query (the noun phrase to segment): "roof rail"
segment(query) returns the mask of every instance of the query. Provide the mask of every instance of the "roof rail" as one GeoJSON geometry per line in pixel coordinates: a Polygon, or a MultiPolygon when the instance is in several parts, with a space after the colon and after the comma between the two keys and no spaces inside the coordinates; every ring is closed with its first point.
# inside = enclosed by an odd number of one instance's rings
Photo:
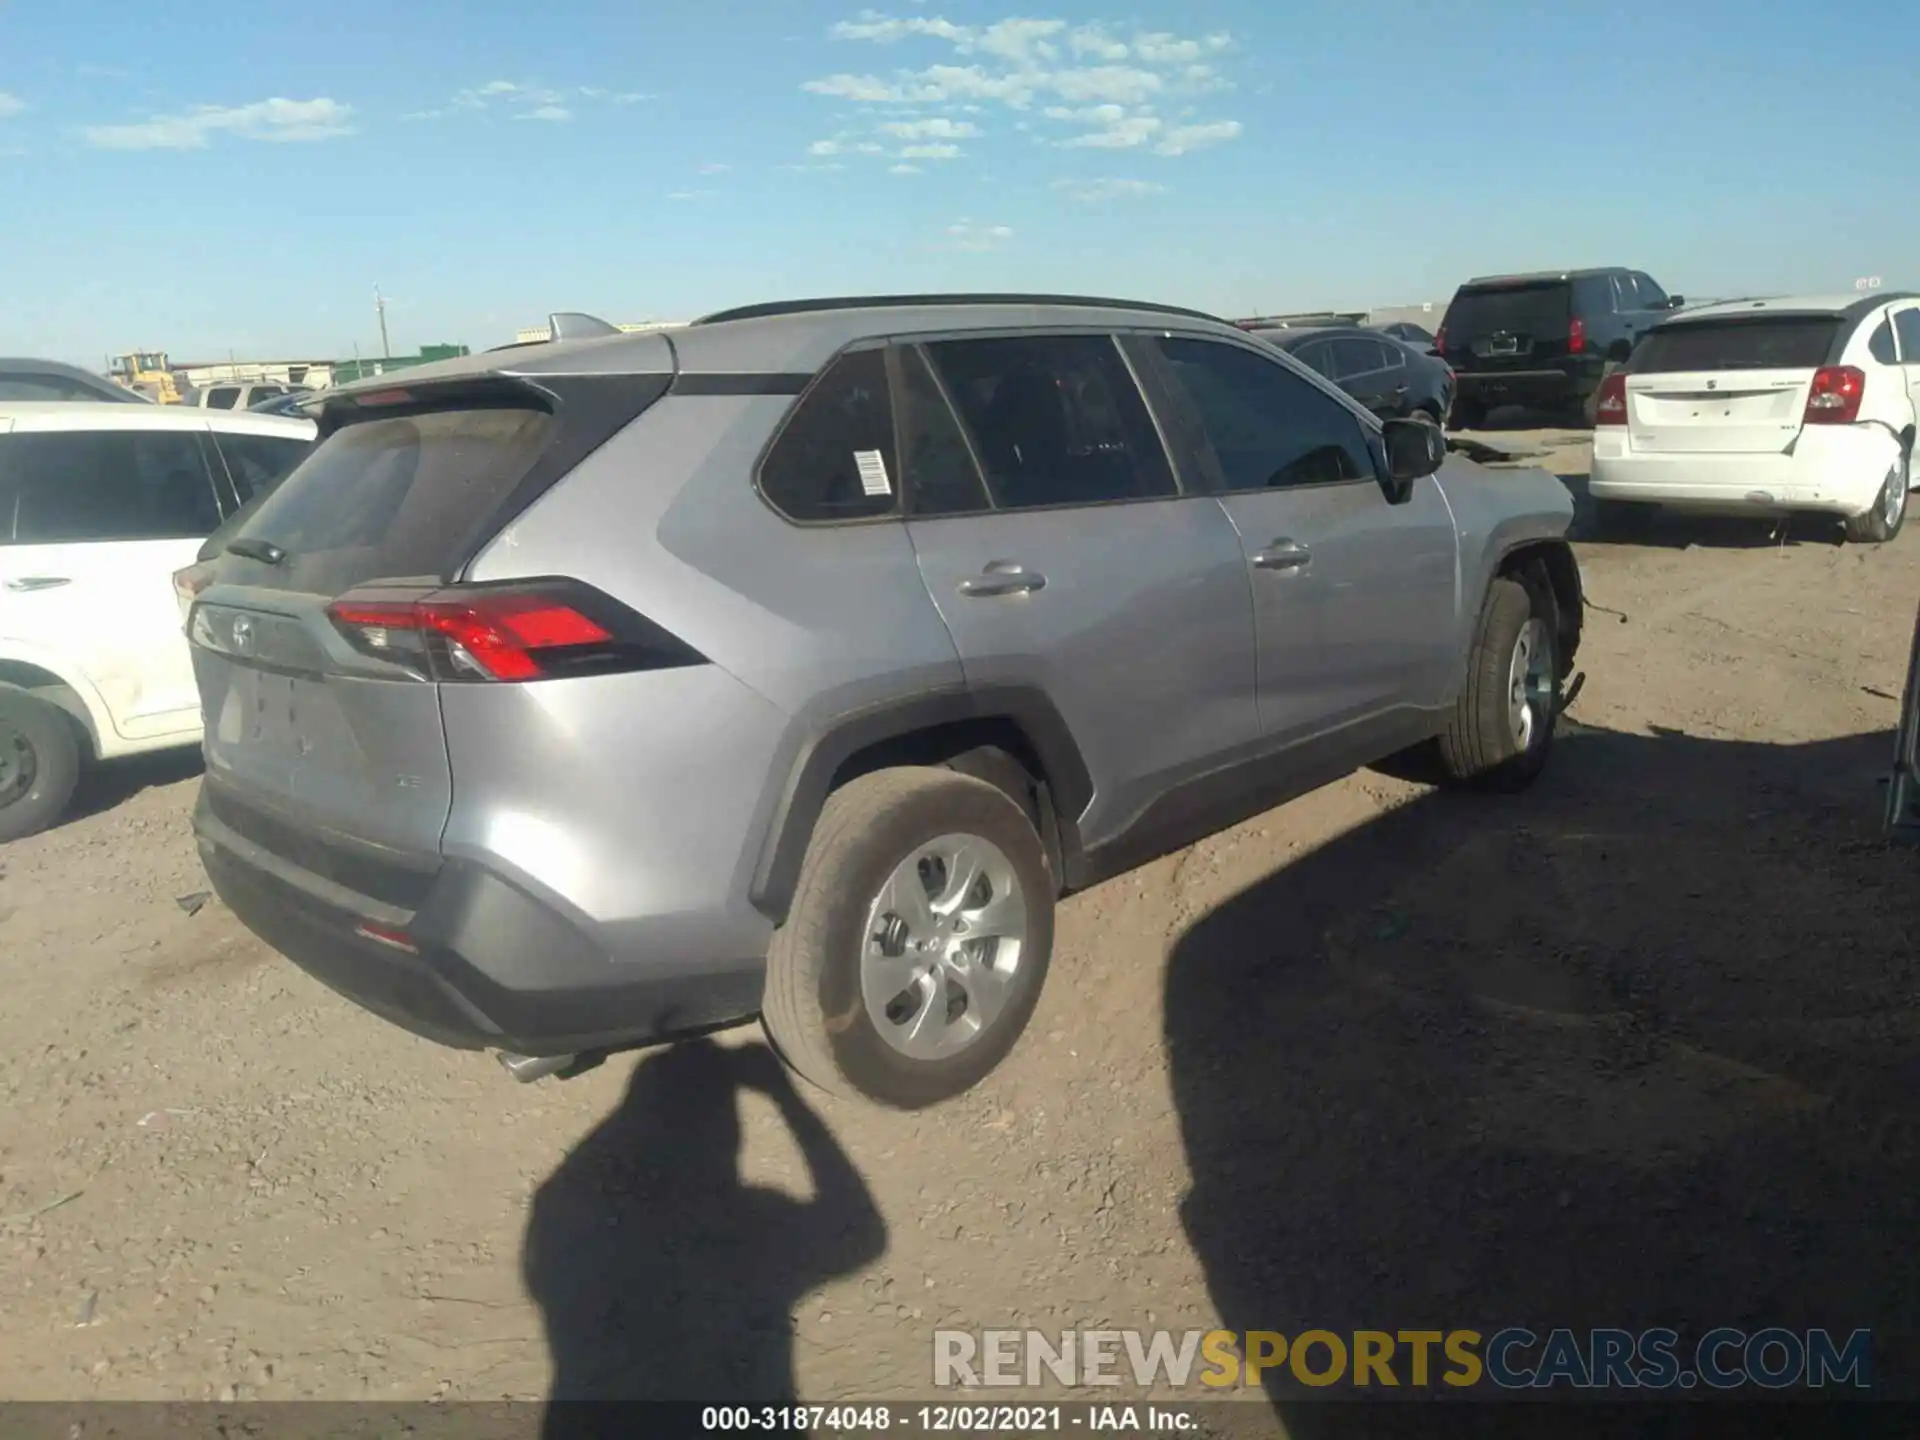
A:
{"type": "Polygon", "coordinates": [[[699,325],[837,310],[975,305],[1054,306],[1129,310],[1219,322],[1219,317],[1198,310],[1156,303],[1096,297],[1010,293],[944,293],[820,298],[758,304],[719,311],[690,322],[699,325]]]}
{"type": "Polygon", "coordinates": [[[594,316],[578,312],[554,312],[549,317],[550,341],[557,342],[612,336],[623,333],[616,326],[594,316]]]}

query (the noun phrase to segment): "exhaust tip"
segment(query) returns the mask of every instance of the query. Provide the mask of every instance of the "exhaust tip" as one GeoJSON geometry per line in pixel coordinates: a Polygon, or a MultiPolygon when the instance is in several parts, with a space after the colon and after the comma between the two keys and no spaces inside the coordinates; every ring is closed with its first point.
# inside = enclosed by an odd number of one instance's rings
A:
{"type": "Polygon", "coordinates": [[[527,1056],[504,1052],[495,1052],[497,1059],[513,1078],[522,1083],[530,1083],[561,1073],[573,1066],[578,1057],[572,1054],[557,1056],[527,1056]]]}

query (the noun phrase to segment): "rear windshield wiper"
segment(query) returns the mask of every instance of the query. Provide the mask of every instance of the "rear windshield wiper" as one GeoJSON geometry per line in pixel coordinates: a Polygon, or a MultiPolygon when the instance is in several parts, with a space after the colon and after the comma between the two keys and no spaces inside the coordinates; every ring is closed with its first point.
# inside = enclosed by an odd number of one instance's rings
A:
{"type": "Polygon", "coordinates": [[[225,552],[257,561],[270,566],[279,566],[287,557],[287,550],[267,540],[242,536],[225,546],[225,552]]]}

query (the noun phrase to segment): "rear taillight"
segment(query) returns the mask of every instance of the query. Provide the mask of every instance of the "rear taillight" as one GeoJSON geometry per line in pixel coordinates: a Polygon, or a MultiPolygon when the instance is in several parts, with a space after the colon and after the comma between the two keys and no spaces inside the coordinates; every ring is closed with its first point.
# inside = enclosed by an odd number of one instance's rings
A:
{"type": "Polygon", "coordinates": [[[704,657],[683,642],[590,587],[570,580],[453,587],[427,592],[371,588],[348,592],[327,607],[331,623],[356,650],[397,664],[425,678],[441,681],[521,682],[609,672],[669,668],[702,663],[704,657]]]}
{"type": "Polygon", "coordinates": [[[1579,354],[1584,351],[1586,339],[1584,321],[1578,317],[1573,317],[1569,323],[1567,338],[1568,354],[1579,354]]]}
{"type": "Polygon", "coordinates": [[[198,563],[174,572],[172,578],[173,586],[183,613],[212,580],[212,566],[198,563]]]}
{"type": "Polygon", "coordinates": [[[1444,356],[1446,352],[1446,332],[1443,324],[1435,333],[1433,349],[1438,354],[1444,356]]]}
{"type": "Polygon", "coordinates": [[[1626,375],[1617,371],[1603,378],[1596,396],[1595,426],[1624,425],[1628,423],[1628,414],[1626,394],[1626,375]]]}
{"type": "Polygon", "coordinates": [[[1861,369],[1851,366],[1826,366],[1817,370],[1813,376],[1803,418],[1804,424],[1847,424],[1857,421],[1863,398],[1865,375],[1861,369]]]}

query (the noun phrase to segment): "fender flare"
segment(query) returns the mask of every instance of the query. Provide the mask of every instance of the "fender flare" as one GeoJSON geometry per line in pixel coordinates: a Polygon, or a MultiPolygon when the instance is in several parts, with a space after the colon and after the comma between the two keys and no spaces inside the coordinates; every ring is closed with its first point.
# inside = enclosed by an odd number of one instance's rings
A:
{"type": "Polygon", "coordinates": [[[1069,726],[1048,697],[1034,686],[1007,685],[927,691],[836,718],[819,734],[803,744],[792,765],[761,844],[748,891],[752,905],[777,923],[784,923],[813,831],[841,768],[865,749],[945,726],[992,720],[1010,721],[1026,738],[1043,768],[1065,853],[1078,855],[1078,820],[1092,800],[1094,783],[1069,726]]]}

